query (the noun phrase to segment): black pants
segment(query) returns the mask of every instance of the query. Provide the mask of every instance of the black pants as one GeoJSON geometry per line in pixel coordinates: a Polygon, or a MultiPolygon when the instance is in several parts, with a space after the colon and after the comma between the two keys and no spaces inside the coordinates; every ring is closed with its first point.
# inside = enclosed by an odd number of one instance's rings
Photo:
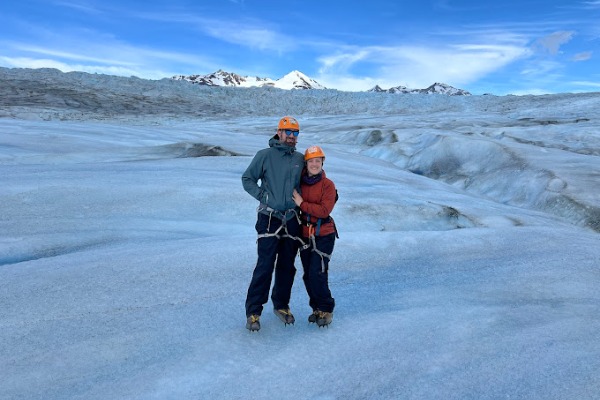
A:
{"type": "MultiPolygon", "coordinates": [[[[296,270],[294,263],[299,247],[299,242],[292,238],[271,236],[259,238],[257,243],[258,255],[258,260],[249,286],[245,305],[246,309],[246,316],[254,315],[261,315],[264,305],[268,300],[268,296],[274,269],[275,271],[275,280],[271,296],[272,301],[275,309],[289,308],[290,297],[296,270]]],[[[279,236],[285,235],[286,231],[290,236],[299,237],[301,233],[300,225],[295,217],[287,221],[271,216],[259,213],[256,225],[256,230],[259,235],[276,232],[282,225],[286,225],[279,232],[279,236]]]]}
{"type": "MultiPolygon", "coordinates": [[[[332,313],[335,306],[335,301],[331,294],[328,284],[328,269],[329,259],[325,257],[322,258],[319,254],[312,251],[312,246],[301,251],[300,254],[304,272],[303,279],[309,298],[309,304],[313,310],[318,310],[332,313]]],[[[331,255],[333,251],[335,240],[335,233],[324,236],[316,236],[315,240],[318,251],[331,255]]],[[[308,242],[309,238],[303,238],[304,242],[308,242]]]]}

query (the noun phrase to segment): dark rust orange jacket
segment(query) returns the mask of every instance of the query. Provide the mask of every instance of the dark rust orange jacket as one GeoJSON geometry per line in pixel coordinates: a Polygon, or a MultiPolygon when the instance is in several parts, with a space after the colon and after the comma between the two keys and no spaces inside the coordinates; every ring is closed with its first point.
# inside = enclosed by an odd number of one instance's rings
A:
{"type": "MultiPolygon", "coordinates": [[[[322,179],[314,184],[310,185],[303,182],[301,184],[301,195],[303,199],[300,208],[302,212],[303,230],[303,236],[309,237],[309,227],[306,222],[317,224],[318,218],[325,219],[330,216],[336,202],[336,189],[334,183],[326,177],[325,171],[322,171],[322,179]]],[[[324,236],[335,232],[335,226],[332,218],[329,222],[322,221],[318,234],[318,236],[324,236]]]]}

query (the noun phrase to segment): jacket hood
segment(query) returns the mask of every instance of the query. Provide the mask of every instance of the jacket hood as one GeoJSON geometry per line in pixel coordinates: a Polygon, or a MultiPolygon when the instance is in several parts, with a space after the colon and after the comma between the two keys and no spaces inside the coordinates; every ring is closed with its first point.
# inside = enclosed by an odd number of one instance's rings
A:
{"type": "Polygon", "coordinates": [[[287,153],[292,154],[296,151],[296,147],[295,146],[291,147],[280,143],[278,135],[274,135],[269,141],[269,147],[275,148],[279,150],[287,153]]]}

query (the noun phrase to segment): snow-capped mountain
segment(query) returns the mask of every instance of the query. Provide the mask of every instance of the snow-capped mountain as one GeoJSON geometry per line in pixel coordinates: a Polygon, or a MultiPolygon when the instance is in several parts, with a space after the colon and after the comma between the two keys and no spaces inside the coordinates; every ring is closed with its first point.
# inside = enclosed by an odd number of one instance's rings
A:
{"type": "Polygon", "coordinates": [[[385,89],[381,88],[378,84],[376,86],[369,90],[367,90],[367,92],[386,93],[410,93],[415,92],[411,89],[406,88],[408,87],[402,86],[393,87],[389,89],[385,89]]]}
{"type": "Polygon", "coordinates": [[[289,73],[283,77],[276,81],[274,86],[283,89],[326,89],[326,88],[313,79],[300,72],[296,70],[289,73]]]}
{"type": "Polygon", "coordinates": [[[432,94],[437,94],[458,95],[470,95],[470,93],[464,90],[455,88],[449,85],[442,83],[437,83],[437,82],[425,89],[421,89],[419,93],[432,94]]]}
{"type": "Polygon", "coordinates": [[[388,89],[382,89],[378,84],[367,92],[404,93],[410,93],[433,94],[442,94],[455,96],[456,95],[471,95],[469,92],[462,89],[458,89],[446,84],[437,82],[424,89],[410,89],[404,86],[399,86],[388,89]]]}
{"type": "Polygon", "coordinates": [[[279,79],[275,80],[268,78],[264,78],[247,76],[243,76],[221,70],[219,70],[213,73],[205,75],[192,75],[188,76],[180,75],[176,75],[171,79],[180,80],[185,80],[197,84],[209,86],[257,87],[274,87],[287,90],[296,89],[326,89],[324,86],[297,70],[291,72],[279,79]]]}
{"type": "Polygon", "coordinates": [[[222,70],[219,70],[213,73],[205,75],[193,75],[187,76],[181,75],[177,75],[171,78],[177,80],[186,80],[196,84],[210,86],[236,86],[247,87],[268,85],[273,81],[267,78],[243,76],[233,73],[226,72],[222,70]]]}

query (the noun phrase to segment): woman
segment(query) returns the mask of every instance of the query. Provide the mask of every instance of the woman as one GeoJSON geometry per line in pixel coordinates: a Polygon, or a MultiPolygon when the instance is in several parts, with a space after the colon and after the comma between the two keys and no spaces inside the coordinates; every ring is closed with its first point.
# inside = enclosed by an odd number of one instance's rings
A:
{"type": "Polygon", "coordinates": [[[335,302],[331,294],[328,284],[328,266],[337,234],[335,224],[330,215],[335,205],[337,194],[334,183],[326,177],[323,167],[325,156],[322,149],[318,146],[311,146],[306,150],[304,158],[306,165],[301,177],[301,195],[295,190],[293,194],[294,201],[301,210],[301,217],[303,224],[303,230],[302,235],[305,246],[301,247],[300,255],[304,273],[303,278],[309,298],[309,303],[313,310],[308,319],[311,323],[316,322],[319,327],[328,326],[332,321],[335,302]]]}

